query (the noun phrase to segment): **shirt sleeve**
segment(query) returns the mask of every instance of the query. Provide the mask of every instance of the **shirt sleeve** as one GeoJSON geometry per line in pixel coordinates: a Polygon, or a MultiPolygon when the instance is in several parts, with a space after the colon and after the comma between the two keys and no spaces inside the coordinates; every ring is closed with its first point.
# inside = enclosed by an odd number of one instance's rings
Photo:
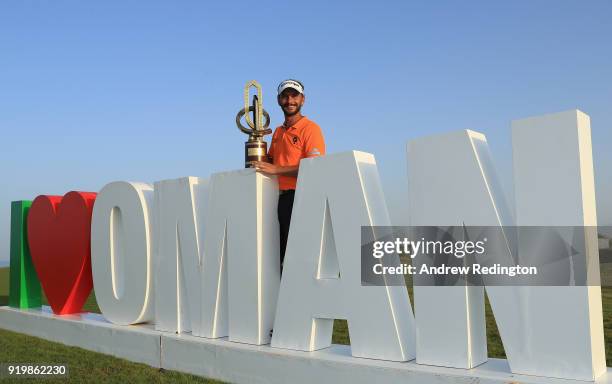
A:
{"type": "Polygon", "coordinates": [[[321,129],[317,124],[313,124],[308,131],[304,138],[303,157],[308,158],[320,156],[324,156],[326,151],[324,138],[321,129]]]}
{"type": "Polygon", "coordinates": [[[275,131],[270,142],[270,144],[268,148],[268,152],[267,154],[270,159],[273,159],[274,155],[274,145],[276,135],[276,131],[275,131]]]}

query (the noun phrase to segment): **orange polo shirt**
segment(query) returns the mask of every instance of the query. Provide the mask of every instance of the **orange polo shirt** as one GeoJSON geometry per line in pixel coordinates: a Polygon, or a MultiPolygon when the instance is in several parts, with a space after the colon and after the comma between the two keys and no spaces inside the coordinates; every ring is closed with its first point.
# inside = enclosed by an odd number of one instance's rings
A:
{"type": "MultiPolygon", "coordinates": [[[[319,126],[304,116],[292,126],[287,128],[282,125],[276,128],[272,138],[272,141],[268,153],[272,160],[273,164],[281,166],[291,166],[298,165],[301,159],[325,155],[325,144],[323,135],[319,126]]],[[[278,175],[279,190],[296,189],[297,176],[278,175]]]]}

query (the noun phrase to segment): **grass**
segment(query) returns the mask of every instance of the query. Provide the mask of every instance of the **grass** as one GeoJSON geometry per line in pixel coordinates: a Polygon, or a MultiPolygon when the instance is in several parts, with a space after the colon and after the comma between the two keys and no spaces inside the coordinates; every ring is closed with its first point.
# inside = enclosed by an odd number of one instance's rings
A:
{"type": "MultiPolygon", "coordinates": [[[[137,363],[89,351],[75,347],[68,347],[58,343],[51,342],[38,338],[12,332],[0,330],[0,361],[5,362],[30,364],[34,363],[51,365],[56,364],[68,364],[68,378],[45,379],[45,382],[63,382],[80,383],[85,382],[108,383],[220,383],[220,382],[178,372],[161,370],[137,363]]],[[[23,382],[23,379],[14,379],[16,383],[23,382]]]]}
{"type": "MultiPolygon", "coordinates": [[[[0,330],[0,362],[37,363],[68,363],[69,375],[68,382],[86,382],[119,383],[127,382],[142,383],[152,382],[157,383],[174,382],[183,383],[218,383],[220,382],[177,372],[161,370],[144,365],[74,347],[70,347],[38,338],[2,330],[0,330]]],[[[612,367],[612,287],[602,287],[604,331],[607,355],[607,365],[612,367]]],[[[501,340],[488,300],[485,309],[486,313],[487,335],[489,357],[506,358],[501,340]]],[[[342,344],[350,344],[350,339],[347,322],[343,320],[336,320],[334,324],[333,343],[342,344]]],[[[0,305],[6,305],[8,301],[8,268],[2,268],[0,272],[0,305]]],[[[93,292],[84,306],[85,311],[100,313],[93,292]]],[[[410,297],[413,303],[412,289],[408,288],[410,297]]],[[[67,379],[58,379],[65,383],[67,379]]]]}
{"type": "MultiPolygon", "coordinates": [[[[69,378],[45,379],[45,382],[80,383],[84,382],[111,383],[206,383],[212,384],[221,382],[179,372],[162,370],[143,364],[137,363],[75,347],[71,347],[39,338],[0,329],[0,363],[7,363],[68,364],[69,378]]],[[[8,305],[8,268],[1,268],[0,273],[0,305],[8,305]]],[[[100,313],[94,293],[92,293],[84,306],[84,311],[100,313]]],[[[22,379],[15,379],[16,384],[24,381],[22,379]]],[[[47,306],[47,301],[43,294],[43,303],[47,306]]]]}

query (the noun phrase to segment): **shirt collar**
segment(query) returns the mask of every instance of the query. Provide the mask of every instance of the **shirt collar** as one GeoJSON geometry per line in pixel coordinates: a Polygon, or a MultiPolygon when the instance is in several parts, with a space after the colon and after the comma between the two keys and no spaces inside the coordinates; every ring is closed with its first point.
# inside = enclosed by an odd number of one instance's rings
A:
{"type": "Polygon", "coordinates": [[[302,118],[295,123],[295,124],[289,127],[285,127],[284,125],[281,126],[288,130],[293,129],[299,128],[306,124],[308,120],[306,116],[302,116],[302,118]]]}

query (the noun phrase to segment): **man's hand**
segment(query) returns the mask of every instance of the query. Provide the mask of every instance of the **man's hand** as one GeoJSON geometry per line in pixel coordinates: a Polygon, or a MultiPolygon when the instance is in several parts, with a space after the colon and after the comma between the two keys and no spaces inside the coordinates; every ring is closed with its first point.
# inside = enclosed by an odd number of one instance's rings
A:
{"type": "Polygon", "coordinates": [[[258,171],[271,175],[278,175],[283,167],[278,166],[267,162],[257,161],[256,161],[252,163],[256,171],[258,171]]]}
{"type": "Polygon", "coordinates": [[[281,166],[272,164],[266,162],[256,161],[252,163],[256,171],[265,173],[269,175],[280,175],[293,176],[297,176],[299,167],[299,165],[291,166],[281,166]]]}

